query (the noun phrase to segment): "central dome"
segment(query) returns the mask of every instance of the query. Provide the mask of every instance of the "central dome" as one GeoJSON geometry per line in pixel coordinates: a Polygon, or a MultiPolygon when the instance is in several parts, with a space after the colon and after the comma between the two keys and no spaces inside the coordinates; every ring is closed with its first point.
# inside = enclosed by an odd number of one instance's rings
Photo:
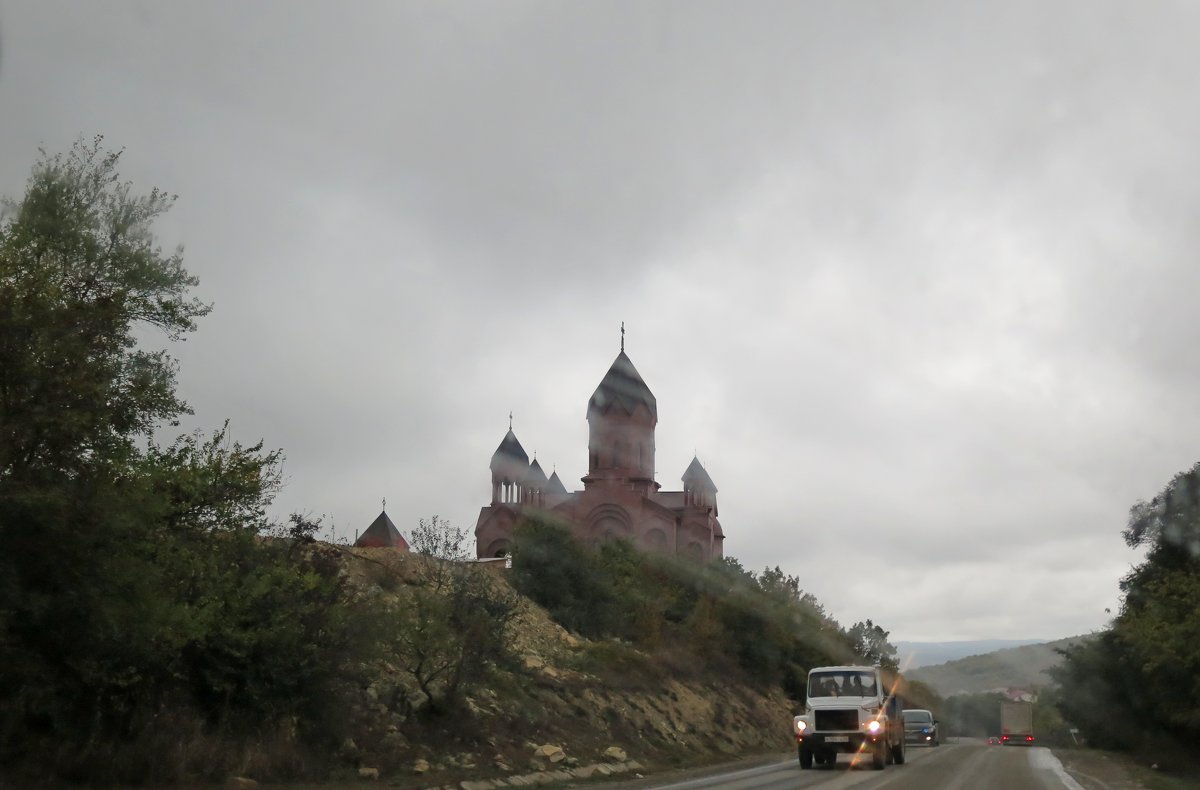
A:
{"type": "Polygon", "coordinates": [[[589,414],[593,408],[605,413],[614,404],[618,405],[628,414],[632,414],[639,404],[646,406],[654,420],[657,421],[657,407],[655,397],[642,378],[627,355],[622,350],[589,400],[588,407],[589,414]]]}

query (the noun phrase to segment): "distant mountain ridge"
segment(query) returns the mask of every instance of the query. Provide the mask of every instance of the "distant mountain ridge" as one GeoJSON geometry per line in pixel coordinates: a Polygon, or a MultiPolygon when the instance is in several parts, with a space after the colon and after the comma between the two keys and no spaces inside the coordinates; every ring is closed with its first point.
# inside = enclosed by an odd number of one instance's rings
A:
{"type": "Polygon", "coordinates": [[[1048,670],[1061,663],[1062,658],[1057,650],[1077,644],[1092,637],[1088,636],[1075,636],[1048,642],[1020,645],[969,656],[937,665],[909,668],[904,674],[909,679],[926,683],[943,697],[987,692],[998,689],[1021,689],[1030,690],[1053,683],[1048,670]]]}
{"type": "Polygon", "coordinates": [[[985,640],[966,640],[939,642],[899,641],[895,643],[901,668],[905,671],[925,666],[941,664],[976,655],[981,655],[1003,649],[1034,644],[1044,644],[1052,641],[1047,639],[989,639],[985,640]]]}

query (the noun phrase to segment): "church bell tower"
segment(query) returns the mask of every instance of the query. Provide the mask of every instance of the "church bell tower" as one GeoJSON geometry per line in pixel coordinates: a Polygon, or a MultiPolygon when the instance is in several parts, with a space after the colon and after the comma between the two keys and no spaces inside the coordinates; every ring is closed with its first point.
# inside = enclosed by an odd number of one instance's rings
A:
{"type": "Polygon", "coordinates": [[[654,481],[655,467],[655,444],[654,433],[657,421],[656,399],[626,354],[624,348],[624,329],[622,324],[621,350],[619,354],[588,402],[587,415],[589,426],[589,455],[588,474],[582,480],[587,490],[596,486],[612,486],[631,487],[644,495],[659,490],[659,485],[654,481]]]}

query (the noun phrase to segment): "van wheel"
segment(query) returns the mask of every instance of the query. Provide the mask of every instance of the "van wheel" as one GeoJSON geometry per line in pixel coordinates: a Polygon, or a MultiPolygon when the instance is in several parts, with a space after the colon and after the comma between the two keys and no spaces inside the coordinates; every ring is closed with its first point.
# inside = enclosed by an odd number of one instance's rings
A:
{"type": "Polygon", "coordinates": [[[811,751],[802,746],[798,747],[798,759],[800,768],[806,770],[812,768],[813,762],[813,755],[811,751]]]}
{"type": "Polygon", "coordinates": [[[888,745],[883,741],[877,741],[874,745],[872,752],[872,762],[874,770],[882,770],[886,767],[888,745]]]}

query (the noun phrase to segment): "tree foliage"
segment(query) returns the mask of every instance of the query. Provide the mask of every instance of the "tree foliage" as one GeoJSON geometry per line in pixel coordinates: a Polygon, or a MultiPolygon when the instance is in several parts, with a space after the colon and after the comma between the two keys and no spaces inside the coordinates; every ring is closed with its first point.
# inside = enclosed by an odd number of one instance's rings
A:
{"type": "Polygon", "coordinates": [[[562,526],[546,518],[533,516],[525,519],[514,534],[512,582],[517,591],[545,607],[554,619],[570,630],[588,637],[614,636],[617,627],[614,618],[619,606],[616,590],[586,548],[581,544],[562,526]]]}
{"type": "Polygon", "coordinates": [[[853,651],[868,662],[894,671],[898,670],[897,650],[888,640],[889,632],[869,620],[853,624],[847,633],[853,651]]]}
{"type": "Polygon", "coordinates": [[[310,725],[324,715],[325,690],[349,654],[354,631],[342,606],[337,565],[291,540],[263,540],[261,534],[274,529],[266,513],[279,484],[280,453],[231,441],[226,428],[160,445],[150,435],[188,410],[175,391],[175,363],[167,353],[138,346],[147,329],[160,329],[167,341],[181,340],[209,309],[188,294],[197,282],[182,266],[182,252],[163,253],[151,228],[174,199],[157,189],[139,195],[116,173],[121,152],[106,152],[98,138],[63,155],[44,155],[34,167],[23,200],[7,202],[0,226],[0,668],[0,767],[52,766],[64,776],[96,781],[170,781],[223,767],[145,759],[203,731],[220,739],[273,730],[293,716],[310,725]],[[139,759],[118,759],[134,748],[139,759]]]}
{"type": "Polygon", "coordinates": [[[1200,734],[1200,593],[1200,463],[1174,477],[1159,494],[1132,507],[1124,537],[1131,548],[1145,548],[1146,556],[1121,582],[1124,597],[1120,611],[1109,629],[1086,643],[1064,651],[1064,665],[1054,673],[1061,686],[1058,703],[1066,719],[1079,727],[1092,743],[1115,748],[1162,752],[1192,744],[1200,734]]]}
{"type": "Polygon", "coordinates": [[[0,399],[0,479],[28,480],[32,475],[78,474],[91,464],[110,462],[129,452],[135,439],[187,410],[175,393],[175,364],[165,352],[138,349],[133,332],[138,325],[157,327],[172,341],[191,331],[209,308],[187,294],[197,281],[182,267],[182,251],[166,254],[155,243],[151,224],[169,208],[174,198],[156,189],[139,196],[116,174],[120,152],[105,152],[98,137],[90,144],[78,143],[67,155],[44,156],[35,166],[23,201],[6,203],[0,231],[0,399]]]}

